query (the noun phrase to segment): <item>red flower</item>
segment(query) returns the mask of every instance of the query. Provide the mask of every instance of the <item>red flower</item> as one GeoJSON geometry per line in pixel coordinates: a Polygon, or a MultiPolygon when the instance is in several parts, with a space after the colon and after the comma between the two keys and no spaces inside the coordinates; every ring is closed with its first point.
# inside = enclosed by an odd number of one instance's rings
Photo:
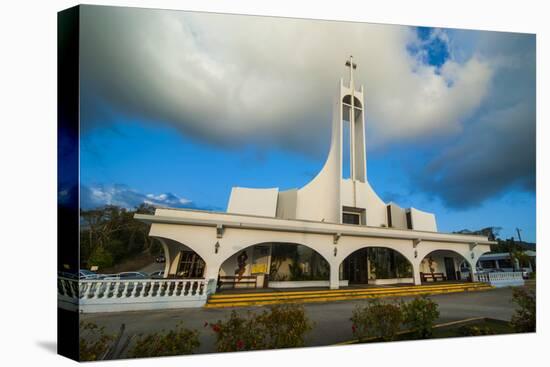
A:
{"type": "Polygon", "coordinates": [[[353,323],[352,328],[353,333],[357,332],[356,331],[356,325],[354,324],[353,323]]]}
{"type": "Polygon", "coordinates": [[[237,349],[242,349],[244,346],[244,342],[242,340],[238,340],[236,345],[237,347],[237,349]]]}
{"type": "Polygon", "coordinates": [[[214,324],[212,327],[212,330],[217,333],[220,332],[221,329],[218,324],[214,324]]]}

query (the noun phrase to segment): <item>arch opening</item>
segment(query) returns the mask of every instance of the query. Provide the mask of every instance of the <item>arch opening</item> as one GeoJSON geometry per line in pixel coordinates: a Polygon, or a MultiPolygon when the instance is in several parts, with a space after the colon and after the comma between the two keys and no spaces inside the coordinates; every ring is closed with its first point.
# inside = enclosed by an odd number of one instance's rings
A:
{"type": "Polygon", "coordinates": [[[422,282],[453,281],[472,281],[473,277],[473,272],[476,269],[471,269],[470,263],[464,256],[457,252],[452,250],[435,250],[425,255],[420,264],[419,268],[422,282]]]}
{"type": "Polygon", "coordinates": [[[171,239],[159,237],[155,237],[160,241],[163,246],[164,252],[164,269],[162,273],[155,273],[157,277],[169,278],[192,279],[201,279],[205,277],[206,267],[206,262],[199,254],[190,247],[177,241],[171,239]]]}
{"type": "MultiPolygon", "coordinates": [[[[348,94],[343,97],[342,102],[347,105],[350,105],[351,107],[351,95],[348,94]]],[[[361,101],[356,97],[355,96],[353,100],[354,104],[354,107],[357,108],[361,109],[362,107],[361,101]]]]}
{"type": "Polygon", "coordinates": [[[365,247],[355,251],[346,257],[340,265],[340,280],[346,280],[351,284],[372,284],[376,285],[389,284],[414,283],[413,274],[413,266],[409,260],[403,255],[397,251],[390,248],[382,247],[365,247]]]}
{"type": "Polygon", "coordinates": [[[328,286],[330,275],[330,266],[328,262],[321,254],[309,247],[301,244],[281,242],[274,242],[270,243],[259,243],[240,250],[225,260],[219,268],[218,289],[237,288],[276,288],[308,286],[328,286]]]}

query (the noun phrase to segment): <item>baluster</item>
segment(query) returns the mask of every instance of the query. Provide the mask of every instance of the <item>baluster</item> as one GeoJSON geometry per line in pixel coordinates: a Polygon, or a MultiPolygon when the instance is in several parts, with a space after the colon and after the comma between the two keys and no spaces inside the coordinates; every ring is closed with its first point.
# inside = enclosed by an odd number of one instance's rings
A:
{"type": "Polygon", "coordinates": [[[131,297],[134,298],[136,297],[138,287],[138,283],[137,281],[133,281],[132,283],[134,287],[132,290],[131,297]]]}
{"type": "Polygon", "coordinates": [[[113,298],[122,298],[119,295],[120,285],[120,281],[117,281],[116,280],[115,285],[113,293],[113,298]]]}
{"type": "Polygon", "coordinates": [[[177,283],[177,281],[175,280],[170,280],[169,284],[168,282],[167,293],[166,292],[165,296],[172,296],[174,294],[175,290],[175,286],[177,283]]]}
{"type": "Polygon", "coordinates": [[[140,298],[144,298],[145,297],[146,289],[147,285],[150,284],[148,281],[144,281],[142,289],[141,288],[140,298]]]}
{"type": "Polygon", "coordinates": [[[156,281],[154,280],[151,281],[151,285],[148,295],[148,297],[152,297],[153,296],[154,288],[155,290],[156,281]]]}
{"type": "Polygon", "coordinates": [[[126,281],[122,281],[121,279],[120,284],[122,285],[123,289],[122,288],[121,298],[126,298],[129,296],[127,295],[128,289],[128,282],[126,281]]]}
{"type": "Polygon", "coordinates": [[[84,288],[85,284],[78,282],[78,287],[77,298],[81,299],[83,297],[84,293],[84,288]]]}
{"type": "Polygon", "coordinates": [[[79,297],[79,282],[78,280],[70,283],[69,284],[71,287],[72,294],[74,299],[78,299],[79,297]]]}
{"type": "Polygon", "coordinates": [[[59,279],[60,285],[60,293],[62,296],[66,296],[67,292],[65,284],[65,279],[59,279]]]}
{"type": "Polygon", "coordinates": [[[95,299],[99,298],[100,288],[100,284],[102,283],[94,282],[93,285],[95,285],[95,290],[94,288],[93,297],[91,297],[95,299]]]}

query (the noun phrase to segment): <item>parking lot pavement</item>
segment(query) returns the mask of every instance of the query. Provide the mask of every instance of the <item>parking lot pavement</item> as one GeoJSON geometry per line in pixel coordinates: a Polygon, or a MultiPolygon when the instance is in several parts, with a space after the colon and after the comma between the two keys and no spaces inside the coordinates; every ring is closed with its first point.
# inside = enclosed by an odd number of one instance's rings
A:
{"type": "MultiPolygon", "coordinates": [[[[214,309],[200,308],[187,309],[125,312],[117,313],[81,314],[81,321],[89,321],[105,327],[106,331],[113,333],[118,331],[123,322],[126,326],[127,335],[155,332],[172,328],[177,322],[182,321],[186,327],[196,329],[200,331],[201,346],[198,353],[214,352],[214,335],[210,328],[204,327],[205,322],[210,323],[225,319],[233,309],[227,308],[214,309]]],[[[440,316],[438,323],[476,317],[489,317],[504,320],[510,320],[515,306],[511,301],[512,297],[512,291],[509,287],[487,291],[435,295],[431,297],[439,304],[440,316]]],[[[365,301],[361,300],[336,302],[303,304],[307,315],[314,323],[314,327],[307,338],[307,345],[311,346],[328,345],[353,339],[350,317],[354,308],[365,301]]],[[[251,311],[261,312],[266,307],[248,307],[246,308],[236,308],[237,312],[244,313],[251,311]]],[[[410,299],[410,297],[387,299],[396,301],[410,299]]]]}

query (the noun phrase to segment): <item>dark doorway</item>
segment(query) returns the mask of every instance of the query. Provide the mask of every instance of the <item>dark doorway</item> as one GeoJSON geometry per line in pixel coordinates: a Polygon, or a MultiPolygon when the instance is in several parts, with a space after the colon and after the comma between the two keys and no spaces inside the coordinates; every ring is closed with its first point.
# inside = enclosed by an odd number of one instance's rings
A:
{"type": "Polygon", "coordinates": [[[445,267],[447,280],[457,280],[457,277],[455,268],[454,259],[450,257],[445,257],[444,260],[445,267]]]}
{"type": "Polygon", "coordinates": [[[353,283],[358,284],[368,284],[368,252],[366,247],[353,253],[345,259],[343,265],[344,279],[348,280],[351,285],[353,283]]]}

